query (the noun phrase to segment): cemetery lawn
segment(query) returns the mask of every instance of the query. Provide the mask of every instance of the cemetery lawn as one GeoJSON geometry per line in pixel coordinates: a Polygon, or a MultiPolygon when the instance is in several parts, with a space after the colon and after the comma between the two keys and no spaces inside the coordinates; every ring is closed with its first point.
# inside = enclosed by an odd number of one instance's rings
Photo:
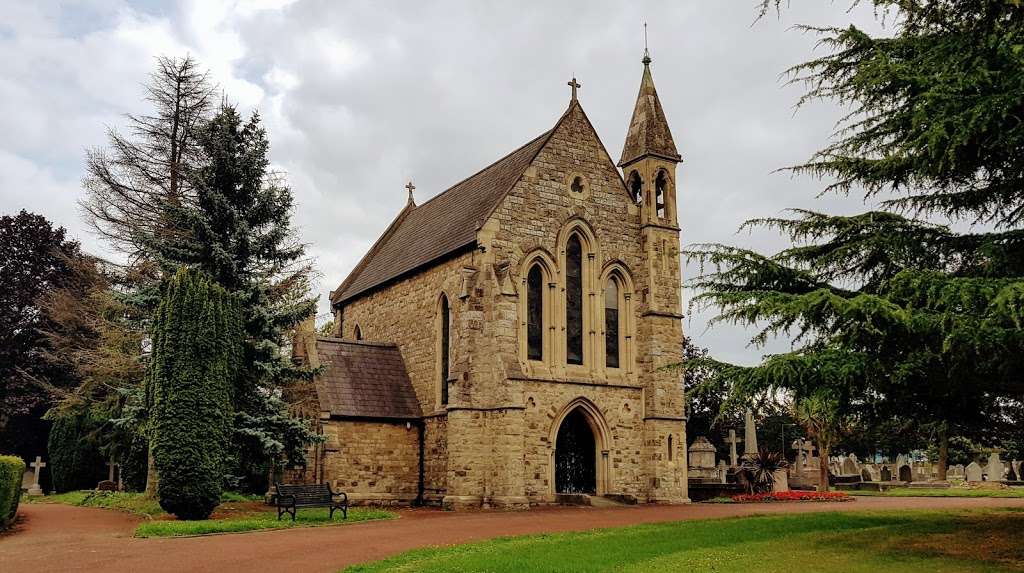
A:
{"type": "Polygon", "coordinates": [[[358,507],[349,509],[347,519],[342,520],[341,511],[336,511],[333,522],[329,518],[329,509],[323,508],[299,509],[294,523],[287,515],[278,520],[276,510],[256,512],[251,514],[199,521],[181,521],[172,519],[147,521],[139,525],[135,532],[135,537],[147,538],[156,537],[173,537],[203,535],[219,533],[233,533],[258,530],[339,525],[371,520],[388,519],[396,517],[394,513],[379,509],[358,507]]]}
{"type": "Polygon", "coordinates": [[[1024,539],[1018,533],[1024,525],[1024,510],[976,510],[972,511],[929,511],[816,513],[678,522],[579,532],[504,538],[459,546],[415,550],[382,561],[349,567],[345,572],[448,572],[471,571],[512,572],[599,571],[636,572],[706,571],[725,573],[816,571],[841,571],[845,573],[873,573],[893,569],[905,573],[1024,572],[1024,539]]]}
{"type": "Polygon", "coordinates": [[[329,520],[328,510],[323,508],[299,509],[295,523],[286,515],[278,522],[276,510],[263,504],[262,496],[245,495],[234,492],[225,492],[219,505],[209,520],[195,521],[180,521],[163,511],[156,500],[136,493],[78,491],[40,497],[22,497],[27,503],[59,503],[76,506],[106,508],[145,516],[147,520],[142,522],[135,531],[135,537],[174,537],[300,527],[339,525],[377,519],[389,519],[395,517],[395,513],[371,508],[349,508],[347,520],[341,519],[341,513],[336,511],[334,521],[329,520]]]}
{"type": "Polygon", "coordinates": [[[983,498],[1024,498],[1024,488],[994,489],[973,489],[954,487],[950,488],[895,488],[883,492],[873,491],[851,490],[847,491],[851,496],[892,497],[960,497],[983,498]]]}

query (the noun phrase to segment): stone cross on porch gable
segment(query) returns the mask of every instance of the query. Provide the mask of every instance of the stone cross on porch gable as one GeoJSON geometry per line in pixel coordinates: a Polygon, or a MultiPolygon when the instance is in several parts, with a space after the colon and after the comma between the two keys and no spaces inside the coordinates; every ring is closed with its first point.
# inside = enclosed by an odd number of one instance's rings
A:
{"type": "Polygon", "coordinates": [[[414,191],[416,188],[412,181],[410,180],[405,187],[408,191],[408,203],[414,203],[414,191]]]}
{"type": "Polygon", "coordinates": [[[43,493],[39,483],[41,469],[47,465],[40,456],[36,456],[35,461],[29,464],[33,468],[34,474],[33,483],[27,493],[33,496],[42,495],[43,493]]]}
{"type": "Polygon", "coordinates": [[[743,440],[737,437],[735,429],[730,429],[728,432],[728,437],[726,440],[730,447],[730,459],[732,467],[738,467],[739,461],[737,451],[737,444],[743,441],[743,440]]]}
{"type": "Polygon", "coordinates": [[[567,84],[571,87],[571,101],[577,101],[577,92],[578,88],[582,87],[580,83],[579,84],[574,76],[567,84]]]}

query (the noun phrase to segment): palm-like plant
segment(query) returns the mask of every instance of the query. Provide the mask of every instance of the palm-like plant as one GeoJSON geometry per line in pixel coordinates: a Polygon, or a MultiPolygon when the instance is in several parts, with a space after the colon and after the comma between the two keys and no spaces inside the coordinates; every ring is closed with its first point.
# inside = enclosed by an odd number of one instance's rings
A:
{"type": "Polygon", "coordinates": [[[789,464],[781,452],[760,449],[757,454],[743,456],[738,474],[739,481],[744,485],[751,494],[758,493],[766,493],[772,491],[775,484],[777,471],[787,468],[789,464]]]}

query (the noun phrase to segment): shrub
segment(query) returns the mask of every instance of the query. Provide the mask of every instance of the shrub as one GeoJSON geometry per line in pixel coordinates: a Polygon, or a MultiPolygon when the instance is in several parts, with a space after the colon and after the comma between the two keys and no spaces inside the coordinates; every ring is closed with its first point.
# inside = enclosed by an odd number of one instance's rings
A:
{"type": "Polygon", "coordinates": [[[147,401],[151,404],[152,426],[152,448],[158,476],[157,494],[162,509],[182,519],[207,519],[220,501],[224,461],[231,432],[233,375],[238,369],[241,347],[241,322],[237,300],[210,279],[199,273],[181,268],[164,288],[154,321],[152,362],[147,385],[147,401]]]}
{"type": "Polygon", "coordinates": [[[739,472],[739,481],[744,484],[750,494],[771,492],[774,487],[777,472],[788,467],[788,463],[782,453],[760,449],[757,454],[745,456],[742,460],[739,472]]]}
{"type": "Polygon", "coordinates": [[[21,494],[21,487],[22,477],[26,468],[25,462],[21,458],[14,456],[0,455],[0,529],[4,529],[14,522],[16,516],[21,494]]]}
{"type": "Polygon", "coordinates": [[[49,458],[48,462],[54,490],[60,493],[77,490],[94,488],[99,481],[108,477],[105,462],[96,445],[86,438],[89,432],[89,421],[87,415],[77,414],[67,414],[54,419],[49,436],[47,448],[49,458]]]}

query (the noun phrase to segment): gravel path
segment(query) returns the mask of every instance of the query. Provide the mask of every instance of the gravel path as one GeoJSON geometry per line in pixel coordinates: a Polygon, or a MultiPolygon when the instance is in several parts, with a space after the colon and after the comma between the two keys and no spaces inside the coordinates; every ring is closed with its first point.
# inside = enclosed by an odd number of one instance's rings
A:
{"type": "Polygon", "coordinates": [[[22,520],[14,532],[0,537],[0,571],[7,573],[51,571],[135,571],[151,573],[179,571],[246,572],[291,570],[334,572],[349,564],[374,560],[417,547],[458,544],[500,536],[588,529],[657,522],[746,516],[758,514],[917,509],[970,509],[1011,507],[1024,509],[1024,498],[899,498],[865,497],[846,503],[818,503],[652,506],[601,508],[553,507],[521,512],[446,512],[430,509],[401,510],[399,519],[332,527],[306,528],[188,538],[138,539],[130,537],[140,518],[116,511],[51,504],[25,504],[18,510],[22,520]]]}

